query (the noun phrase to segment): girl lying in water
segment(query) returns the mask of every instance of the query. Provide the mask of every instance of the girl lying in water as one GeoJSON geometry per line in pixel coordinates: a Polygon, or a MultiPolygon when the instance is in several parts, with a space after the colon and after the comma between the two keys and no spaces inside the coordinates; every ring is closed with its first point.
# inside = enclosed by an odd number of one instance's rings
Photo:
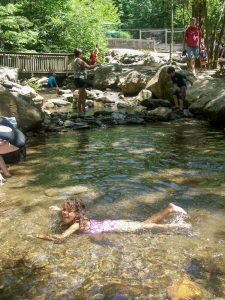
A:
{"type": "Polygon", "coordinates": [[[106,220],[100,221],[92,219],[89,219],[85,206],[80,199],[74,196],[67,199],[64,203],[62,209],[55,206],[49,207],[53,210],[57,210],[62,212],[63,222],[71,226],[61,234],[56,234],[44,233],[36,235],[39,238],[46,239],[55,241],[56,240],[62,240],[68,237],[72,234],[77,231],[84,233],[92,234],[106,232],[136,232],[140,230],[149,230],[153,229],[162,230],[177,229],[181,228],[184,229],[190,228],[190,224],[184,223],[157,224],[162,220],[168,216],[174,213],[187,214],[182,208],[171,203],[163,210],[156,214],[150,217],[146,220],[142,222],[138,221],[126,220],[106,220]]]}

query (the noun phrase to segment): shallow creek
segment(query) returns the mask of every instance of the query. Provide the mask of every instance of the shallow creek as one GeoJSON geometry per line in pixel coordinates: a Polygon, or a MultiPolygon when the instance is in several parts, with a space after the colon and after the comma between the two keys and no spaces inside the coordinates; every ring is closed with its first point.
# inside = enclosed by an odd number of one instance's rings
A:
{"type": "MultiPolygon", "coordinates": [[[[6,299],[124,299],[166,299],[166,290],[177,279],[187,275],[194,282],[201,286],[204,300],[225,299],[225,220],[224,216],[225,206],[225,136],[224,132],[210,127],[204,122],[190,120],[165,124],[153,124],[146,126],[132,126],[57,134],[41,140],[29,140],[27,160],[9,168],[13,176],[5,185],[0,187],[0,254],[0,299],[6,299]],[[171,232],[107,233],[94,236],[83,234],[75,234],[63,243],[58,243],[37,239],[34,234],[47,231],[59,232],[64,229],[56,212],[50,212],[49,205],[61,205],[68,193],[78,193],[85,202],[92,218],[101,219],[124,219],[143,220],[166,206],[171,201],[187,210],[189,216],[185,221],[192,224],[193,228],[185,232],[171,232]]],[[[178,216],[169,217],[168,222],[180,222],[178,216]]]]}

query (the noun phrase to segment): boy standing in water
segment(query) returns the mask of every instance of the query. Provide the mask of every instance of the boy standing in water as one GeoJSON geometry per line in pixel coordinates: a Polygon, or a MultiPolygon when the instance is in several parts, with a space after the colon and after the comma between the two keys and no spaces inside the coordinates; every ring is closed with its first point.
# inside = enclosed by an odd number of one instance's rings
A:
{"type": "Polygon", "coordinates": [[[167,68],[167,74],[169,75],[175,86],[175,90],[173,95],[173,99],[175,104],[175,108],[177,108],[183,111],[183,107],[184,101],[186,97],[186,89],[187,87],[186,82],[185,80],[189,81],[192,86],[193,82],[184,75],[181,74],[177,72],[175,72],[175,68],[171,66],[167,68]]]}

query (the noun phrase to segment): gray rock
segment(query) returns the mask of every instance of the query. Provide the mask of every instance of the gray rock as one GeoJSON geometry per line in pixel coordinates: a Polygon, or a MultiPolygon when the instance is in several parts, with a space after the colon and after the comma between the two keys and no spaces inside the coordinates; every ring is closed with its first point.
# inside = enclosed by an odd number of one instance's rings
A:
{"type": "Polygon", "coordinates": [[[111,117],[118,121],[124,121],[126,116],[123,114],[119,112],[113,112],[111,116],[113,116],[111,117]]]}
{"type": "Polygon", "coordinates": [[[99,67],[95,70],[94,75],[93,86],[98,89],[102,89],[103,90],[107,88],[111,88],[116,87],[118,80],[118,74],[116,73],[120,73],[122,70],[122,66],[118,64],[107,64],[99,67]]]}
{"type": "Polygon", "coordinates": [[[49,109],[54,108],[55,105],[54,104],[51,100],[46,101],[43,105],[43,109],[49,109]]]}
{"type": "Polygon", "coordinates": [[[62,106],[71,105],[71,103],[67,101],[60,99],[51,99],[51,102],[58,106],[62,106]]]}
{"type": "Polygon", "coordinates": [[[120,109],[125,109],[129,107],[129,104],[127,104],[123,102],[118,102],[117,104],[117,108],[120,109]]]}
{"type": "Polygon", "coordinates": [[[0,82],[7,80],[9,80],[15,82],[18,80],[18,76],[19,70],[18,68],[2,67],[0,67],[0,82]]]}
{"type": "Polygon", "coordinates": [[[128,124],[143,124],[145,121],[143,117],[137,114],[138,115],[128,115],[125,120],[127,123],[128,124]]]}
{"type": "Polygon", "coordinates": [[[150,120],[153,121],[169,121],[171,116],[172,110],[172,109],[165,107],[159,107],[147,112],[146,115],[146,119],[150,121],[150,120]]]}
{"type": "Polygon", "coordinates": [[[64,123],[64,127],[69,128],[69,127],[73,127],[77,124],[75,122],[68,120],[67,119],[64,123]]]}
{"type": "Polygon", "coordinates": [[[149,110],[152,110],[158,107],[170,107],[172,106],[170,101],[169,100],[159,99],[146,99],[142,101],[141,100],[140,105],[141,105],[145,107],[149,110]]]}
{"type": "Polygon", "coordinates": [[[127,74],[122,75],[119,77],[119,81],[118,86],[124,94],[130,94],[130,95],[139,93],[146,85],[148,81],[149,77],[136,71],[132,71],[127,74]]]}
{"type": "Polygon", "coordinates": [[[104,116],[108,116],[112,114],[114,112],[110,110],[99,110],[94,112],[94,117],[104,116]]]}

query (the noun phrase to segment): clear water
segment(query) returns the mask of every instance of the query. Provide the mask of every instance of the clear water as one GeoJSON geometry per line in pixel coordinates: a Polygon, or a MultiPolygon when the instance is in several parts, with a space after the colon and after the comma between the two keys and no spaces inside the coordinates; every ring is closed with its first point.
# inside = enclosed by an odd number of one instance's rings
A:
{"type": "MultiPolygon", "coordinates": [[[[203,300],[225,299],[225,246],[225,220],[224,216],[225,206],[225,161],[224,157],[225,143],[225,132],[210,127],[205,123],[193,121],[184,121],[160,125],[156,124],[137,127],[132,126],[57,134],[38,141],[29,140],[27,161],[9,168],[13,176],[4,186],[0,187],[0,254],[0,299],[142,299],[166,299],[167,288],[178,279],[186,275],[201,287],[203,300]],[[107,233],[96,236],[75,234],[63,243],[58,243],[37,239],[34,234],[51,231],[58,232],[63,229],[58,215],[49,211],[50,205],[61,205],[68,193],[78,191],[87,205],[90,216],[97,219],[124,219],[143,220],[172,202],[181,206],[188,211],[189,217],[186,221],[193,225],[193,229],[185,233],[174,232],[161,233],[157,232],[127,233],[107,233]]],[[[175,216],[167,221],[174,221],[175,216]]]]}

